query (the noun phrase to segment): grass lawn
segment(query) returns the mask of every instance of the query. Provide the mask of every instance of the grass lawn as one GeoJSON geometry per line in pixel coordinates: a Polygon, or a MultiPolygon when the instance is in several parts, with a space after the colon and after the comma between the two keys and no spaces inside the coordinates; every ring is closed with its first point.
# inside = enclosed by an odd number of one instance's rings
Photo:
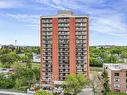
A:
{"type": "Polygon", "coordinates": [[[35,68],[40,68],[40,64],[38,63],[32,63],[32,67],[35,68]]]}
{"type": "Polygon", "coordinates": [[[103,67],[90,67],[90,73],[95,73],[102,72],[103,71],[103,67]]]}
{"type": "Polygon", "coordinates": [[[0,62],[0,68],[4,67],[3,66],[0,62]]]}
{"type": "MultiPolygon", "coordinates": [[[[26,63],[15,63],[11,65],[11,68],[16,68],[18,66],[23,66],[24,67],[26,63]]],[[[38,63],[32,63],[32,68],[38,68],[39,69],[40,68],[40,64],[38,63]]]]}

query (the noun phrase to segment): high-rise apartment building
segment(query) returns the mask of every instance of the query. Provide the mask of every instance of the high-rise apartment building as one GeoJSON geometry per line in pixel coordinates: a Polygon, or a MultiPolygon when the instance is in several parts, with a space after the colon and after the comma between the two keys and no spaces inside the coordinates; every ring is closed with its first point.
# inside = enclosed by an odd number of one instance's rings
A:
{"type": "Polygon", "coordinates": [[[40,36],[41,44],[40,42],[41,48],[40,47],[41,55],[41,59],[40,76],[40,80],[43,81],[63,81],[69,73],[70,74],[82,73],[85,75],[89,78],[89,17],[85,16],[77,16],[72,13],[73,12],[67,11],[59,11],[57,16],[42,16],[40,19],[40,36]]]}

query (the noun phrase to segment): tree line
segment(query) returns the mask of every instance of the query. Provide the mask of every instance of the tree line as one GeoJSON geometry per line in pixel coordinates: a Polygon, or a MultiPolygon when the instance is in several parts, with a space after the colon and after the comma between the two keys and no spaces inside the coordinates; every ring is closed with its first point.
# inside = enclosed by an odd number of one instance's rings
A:
{"type": "Polygon", "coordinates": [[[93,66],[102,67],[103,63],[124,63],[124,59],[126,59],[127,57],[127,47],[125,46],[112,46],[107,48],[101,47],[97,48],[96,46],[92,46],[91,48],[90,46],[90,65],[93,66]]]}
{"type": "Polygon", "coordinates": [[[40,74],[40,68],[39,66],[35,66],[31,63],[32,59],[32,52],[37,49],[35,47],[33,50],[28,48],[24,48],[21,50],[20,51],[22,51],[23,55],[24,56],[17,55],[21,53],[19,53],[19,47],[18,50],[16,47],[15,49],[11,48],[1,48],[0,51],[0,63],[2,64],[1,68],[6,68],[4,69],[11,68],[12,68],[16,71],[12,73],[13,72],[4,73],[0,73],[0,89],[14,89],[24,91],[26,91],[26,89],[31,87],[32,86],[36,83],[39,82],[40,74]],[[25,64],[23,64],[19,63],[21,62],[25,64]]]}

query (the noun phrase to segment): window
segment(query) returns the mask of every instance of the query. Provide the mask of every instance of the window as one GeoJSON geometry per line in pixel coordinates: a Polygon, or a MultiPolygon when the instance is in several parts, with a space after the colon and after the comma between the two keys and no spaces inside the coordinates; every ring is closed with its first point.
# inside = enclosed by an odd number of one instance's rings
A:
{"type": "Polygon", "coordinates": [[[120,78],[114,78],[114,82],[119,82],[120,80],[120,78]]]}
{"type": "Polygon", "coordinates": [[[127,80],[126,78],[126,82],[127,84],[127,80]]]}
{"type": "Polygon", "coordinates": [[[127,85],[126,83],[126,87],[127,89],[127,85]]]}
{"type": "Polygon", "coordinates": [[[118,89],[114,89],[114,92],[120,92],[120,90],[118,89]]]}
{"type": "Polygon", "coordinates": [[[120,88],[120,84],[114,84],[114,88],[120,88]]]}
{"type": "Polygon", "coordinates": [[[119,76],[119,73],[114,73],[114,76],[119,76]]]}

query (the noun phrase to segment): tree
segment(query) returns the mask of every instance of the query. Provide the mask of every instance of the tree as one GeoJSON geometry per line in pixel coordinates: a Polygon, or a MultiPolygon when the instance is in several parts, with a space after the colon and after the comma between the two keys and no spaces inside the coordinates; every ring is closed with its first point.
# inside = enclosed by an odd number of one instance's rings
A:
{"type": "Polygon", "coordinates": [[[88,84],[88,80],[86,78],[83,74],[79,74],[75,75],[68,75],[68,76],[63,85],[64,85],[65,94],[66,93],[72,95],[76,95],[80,92],[81,92],[82,89],[88,84]]]}
{"type": "Polygon", "coordinates": [[[90,60],[90,65],[93,66],[102,67],[103,63],[102,65],[103,61],[98,59],[97,59],[93,57],[91,57],[90,60]]]}
{"type": "Polygon", "coordinates": [[[123,52],[121,54],[122,58],[127,58],[127,50],[123,50],[125,51],[121,51],[123,52]]]}
{"type": "Polygon", "coordinates": [[[35,75],[37,81],[41,80],[40,79],[40,68],[32,68],[33,71],[35,75]]]}
{"type": "MultiPolygon", "coordinates": [[[[24,67],[17,67],[16,70],[16,74],[17,82],[16,81],[17,84],[16,85],[21,86],[28,88],[30,88],[31,84],[32,86],[33,81],[35,82],[35,76],[34,71],[33,73],[32,69],[24,67]],[[22,81],[22,84],[20,85],[18,83],[20,81],[22,81]],[[33,79],[34,79],[34,80],[33,80],[33,79]]],[[[16,86],[16,87],[17,87],[18,86],[16,86]]]]}
{"type": "Polygon", "coordinates": [[[10,66],[14,63],[18,61],[18,56],[13,52],[11,52],[7,54],[2,54],[4,55],[0,56],[0,60],[4,67],[9,68],[10,68],[10,66]]]}
{"type": "Polygon", "coordinates": [[[14,87],[15,83],[15,75],[11,74],[6,74],[8,75],[2,74],[0,74],[0,88],[5,89],[9,89],[14,87]]]}
{"type": "Polygon", "coordinates": [[[109,80],[108,73],[105,68],[104,70],[101,75],[101,76],[98,77],[100,81],[102,84],[103,88],[102,93],[105,95],[107,95],[107,92],[110,92],[109,80]]]}
{"type": "Polygon", "coordinates": [[[12,50],[7,48],[1,48],[0,51],[0,55],[7,54],[11,52],[12,52],[12,50]]]}
{"type": "Polygon", "coordinates": [[[118,60],[117,60],[116,56],[112,55],[110,55],[106,57],[105,56],[104,63],[117,63],[118,60]]]}
{"type": "Polygon", "coordinates": [[[26,89],[31,87],[32,84],[36,83],[39,76],[39,69],[34,69],[36,68],[32,69],[32,66],[30,69],[29,66],[25,66],[28,65],[29,64],[24,64],[26,65],[24,66],[20,64],[17,64],[16,68],[15,66],[16,70],[16,84],[15,88],[16,88],[20,90],[26,90],[26,89]]]}
{"type": "Polygon", "coordinates": [[[53,94],[47,91],[39,90],[41,91],[39,91],[34,95],[53,95],[53,94]]]}
{"type": "Polygon", "coordinates": [[[25,77],[21,76],[20,78],[16,78],[16,80],[15,84],[16,82],[15,87],[16,89],[25,91],[28,87],[27,83],[26,82],[27,79],[25,77]]]}

